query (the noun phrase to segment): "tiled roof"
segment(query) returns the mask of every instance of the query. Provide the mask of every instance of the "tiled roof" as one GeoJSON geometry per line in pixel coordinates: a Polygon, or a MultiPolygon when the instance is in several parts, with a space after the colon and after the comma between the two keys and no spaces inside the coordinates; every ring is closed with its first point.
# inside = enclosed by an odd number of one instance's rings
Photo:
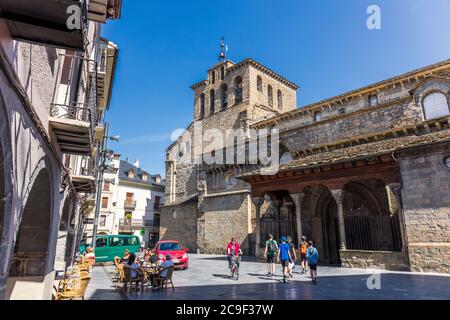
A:
{"type": "Polygon", "coordinates": [[[158,186],[164,186],[164,183],[157,183],[155,178],[159,175],[152,175],[138,167],[135,166],[123,160],[120,161],[119,174],[119,179],[124,181],[140,183],[141,184],[153,185],[158,186]],[[128,174],[131,171],[135,172],[134,173],[134,177],[130,178],[128,174]],[[145,173],[148,177],[147,181],[143,180],[143,176],[145,173]]]}
{"type": "MultiPolygon", "coordinates": [[[[414,135],[369,143],[321,153],[308,156],[294,160],[287,164],[280,165],[279,172],[331,164],[353,160],[363,159],[368,157],[391,153],[398,150],[410,147],[446,141],[450,141],[450,130],[446,130],[422,135],[414,135]]],[[[260,175],[260,169],[240,175],[239,178],[243,178],[247,177],[260,175]]]]}

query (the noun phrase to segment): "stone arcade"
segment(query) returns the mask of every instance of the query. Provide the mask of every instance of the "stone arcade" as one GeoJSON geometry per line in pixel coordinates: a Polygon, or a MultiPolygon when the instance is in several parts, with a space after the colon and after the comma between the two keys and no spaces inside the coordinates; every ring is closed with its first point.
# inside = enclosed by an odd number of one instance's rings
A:
{"type": "Polygon", "coordinates": [[[192,249],[204,253],[223,253],[226,244],[232,236],[237,236],[247,254],[261,256],[264,241],[268,234],[292,236],[296,244],[302,234],[316,242],[323,263],[336,264],[346,267],[372,267],[399,270],[450,272],[450,60],[435,64],[300,108],[296,108],[296,93],[297,86],[253,60],[249,59],[237,64],[225,61],[208,70],[208,79],[192,87],[195,92],[194,120],[202,122],[204,128],[240,128],[245,130],[277,127],[280,131],[280,171],[270,176],[261,174],[261,167],[253,165],[180,165],[171,157],[173,148],[194,148],[181,137],[167,149],[167,175],[166,196],[168,200],[161,216],[161,234],[163,238],[176,238],[192,249]]]}

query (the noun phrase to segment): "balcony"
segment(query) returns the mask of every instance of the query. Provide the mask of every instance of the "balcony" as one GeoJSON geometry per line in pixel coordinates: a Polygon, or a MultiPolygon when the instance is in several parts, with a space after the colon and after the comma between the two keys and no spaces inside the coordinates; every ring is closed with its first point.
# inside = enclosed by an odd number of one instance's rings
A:
{"type": "Polygon", "coordinates": [[[99,122],[97,88],[97,81],[96,77],[89,76],[88,71],[91,65],[97,65],[93,61],[79,57],[78,55],[60,54],[58,58],[57,76],[56,77],[52,102],[50,108],[50,117],[49,119],[50,127],[54,134],[62,152],[66,154],[82,155],[85,156],[92,155],[97,128],[100,124],[99,122]]]}
{"type": "Polygon", "coordinates": [[[119,222],[119,232],[127,233],[131,233],[137,230],[141,230],[144,226],[144,220],[142,219],[120,219],[119,222]]]}
{"type": "Polygon", "coordinates": [[[84,156],[82,157],[71,157],[70,166],[70,171],[71,179],[74,185],[75,189],[78,193],[84,193],[88,194],[95,193],[96,183],[96,173],[95,159],[88,157],[84,156]]]}
{"type": "Polygon", "coordinates": [[[24,41],[80,51],[84,50],[84,35],[87,31],[88,20],[88,14],[85,0],[41,0],[37,1],[23,0],[1,0],[0,18],[5,19],[9,31],[14,39],[24,41]],[[68,25],[71,14],[67,14],[69,6],[75,6],[80,14],[73,27],[68,25]]]}
{"type": "Polygon", "coordinates": [[[136,207],[136,201],[128,199],[127,198],[124,202],[124,209],[127,210],[127,209],[130,210],[134,210],[136,207]]]}
{"type": "Polygon", "coordinates": [[[95,61],[95,64],[90,64],[89,69],[89,75],[91,78],[95,76],[96,78],[98,101],[98,105],[99,109],[108,108],[112,90],[112,85],[114,81],[114,76],[116,67],[118,47],[112,42],[105,39],[101,39],[103,40],[94,44],[92,60],[95,61]]]}
{"type": "Polygon", "coordinates": [[[145,227],[159,227],[160,225],[160,220],[153,220],[145,219],[144,221],[145,227]]]}
{"type": "Polygon", "coordinates": [[[120,18],[121,12],[121,0],[90,0],[88,7],[88,19],[94,21],[101,23],[105,23],[107,19],[116,19],[120,18]]]}

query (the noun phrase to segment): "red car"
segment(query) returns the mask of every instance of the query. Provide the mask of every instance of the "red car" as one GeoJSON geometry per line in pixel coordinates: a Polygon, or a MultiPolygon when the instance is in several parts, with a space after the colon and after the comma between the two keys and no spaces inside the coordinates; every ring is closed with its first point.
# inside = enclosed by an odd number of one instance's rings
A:
{"type": "Polygon", "coordinates": [[[188,269],[188,254],[187,256],[188,249],[182,247],[178,240],[162,240],[157,242],[154,248],[156,254],[159,260],[166,261],[166,254],[170,254],[174,263],[176,269],[188,269]]]}

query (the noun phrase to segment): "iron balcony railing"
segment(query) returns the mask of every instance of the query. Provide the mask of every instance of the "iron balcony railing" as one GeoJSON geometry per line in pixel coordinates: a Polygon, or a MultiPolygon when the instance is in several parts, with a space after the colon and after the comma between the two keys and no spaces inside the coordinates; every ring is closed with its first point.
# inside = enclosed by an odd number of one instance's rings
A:
{"type": "Polygon", "coordinates": [[[124,208],[135,208],[136,206],[136,201],[127,199],[127,200],[124,201],[124,208]]]}
{"type": "Polygon", "coordinates": [[[95,132],[95,128],[99,125],[102,120],[98,111],[98,96],[97,92],[98,80],[98,76],[97,72],[98,68],[96,60],[87,59],[76,54],[59,54],[52,102],[50,109],[50,115],[53,117],[83,121],[90,124],[90,140],[92,145],[95,132]]]}
{"type": "Polygon", "coordinates": [[[143,227],[144,225],[144,220],[142,219],[119,219],[119,226],[137,227],[143,227]]]}
{"type": "Polygon", "coordinates": [[[159,227],[160,225],[160,220],[155,220],[145,219],[144,222],[145,222],[145,226],[148,227],[159,227]]]}

